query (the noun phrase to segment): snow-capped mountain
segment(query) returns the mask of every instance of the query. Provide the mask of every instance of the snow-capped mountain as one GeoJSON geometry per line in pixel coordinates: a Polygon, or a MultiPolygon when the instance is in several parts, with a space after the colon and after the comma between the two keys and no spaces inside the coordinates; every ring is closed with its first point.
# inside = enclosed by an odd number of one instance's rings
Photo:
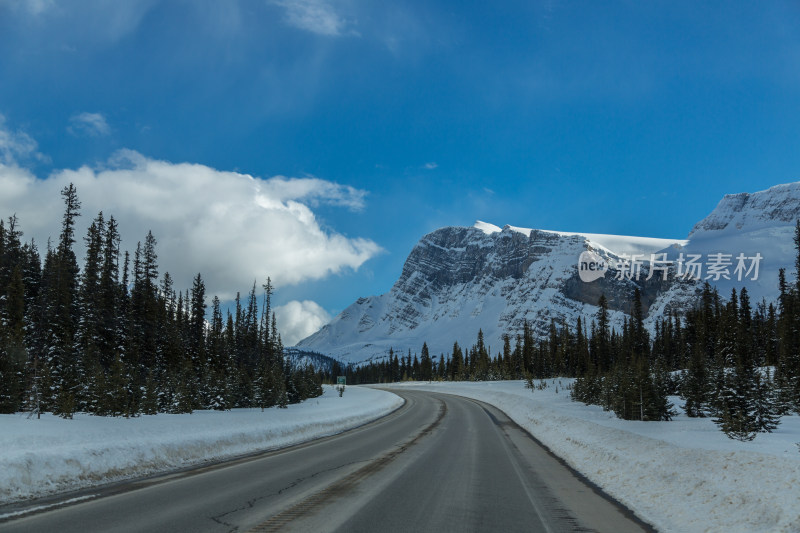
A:
{"type": "Polygon", "coordinates": [[[794,277],[796,251],[793,242],[796,221],[800,218],[800,182],[774,186],[761,192],[725,195],[714,210],[705,218],[696,224],[689,234],[688,243],[682,247],[674,247],[669,250],[669,259],[675,259],[678,253],[707,255],[717,253],[730,254],[731,268],[730,279],[710,280],[717,288],[723,297],[729,296],[732,288],[746,287],[753,303],[766,299],[772,302],[777,296],[778,272],[780,268],[786,268],[787,277],[794,277]],[[752,275],[739,281],[733,271],[737,263],[736,258],[739,254],[749,257],[760,255],[758,278],[753,281],[752,275]]]}
{"type": "Polygon", "coordinates": [[[636,287],[640,288],[647,323],[651,328],[657,318],[674,309],[679,311],[694,304],[705,270],[699,280],[677,278],[675,262],[670,266],[665,280],[657,269],[648,280],[650,269],[645,261],[638,277],[623,275],[625,260],[637,255],[647,261],[653,253],[676,262],[697,254],[705,264],[708,255],[718,252],[732,255],[727,271],[732,280],[710,278],[724,297],[733,285],[746,285],[754,302],[762,298],[773,299],[777,293],[777,268],[792,270],[794,258],[793,235],[795,221],[800,215],[800,182],[776,187],[757,193],[725,196],[714,211],[693,228],[687,240],[560,232],[493,225],[478,221],[473,227],[444,227],[424,236],[414,247],[405,262],[401,276],[387,294],[358,299],[322,329],[299,343],[298,348],[320,352],[343,360],[357,363],[385,357],[389,350],[419,352],[424,340],[433,354],[449,353],[455,340],[464,347],[474,344],[479,328],[495,354],[502,348],[502,334],[520,332],[526,319],[538,336],[546,335],[552,321],[574,325],[579,316],[588,324],[596,317],[598,298],[604,293],[609,301],[612,324],[619,328],[632,305],[631,298],[636,287]],[[584,251],[594,252],[611,267],[604,277],[591,282],[582,281],[578,273],[578,259],[584,251]],[[734,270],[738,253],[751,257],[761,253],[759,280],[736,282],[734,270]]]}
{"type": "Polygon", "coordinates": [[[579,316],[588,323],[596,316],[598,298],[604,293],[608,299],[613,323],[619,327],[631,306],[631,297],[636,286],[642,290],[644,309],[655,316],[674,308],[680,309],[694,301],[696,283],[675,281],[674,276],[665,282],[655,275],[650,281],[617,279],[613,272],[591,283],[582,282],[578,276],[577,265],[581,252],[592,250],[607,261],[619,260],[622,253],[651,253],[673,245],[683,245],[685,241],[602,235],[584,235],[509,227],[501,228],[480,221],[473,227],[445,227],[424,236],[408,255],[400,278],[388,294],[359,299],[318,332],[299,343],[298,348],[318,351],[347,361],[360,362],[385,356],[389,349],[418,352],[425,340],[433,354],[449,352],[456,340],[463,346],[474,344],[479,328],[494,352],[502,347],[502,334],[520,332],[526,319],[537,334],[546,335],[552,320],[574,325],[579,316]],[[626,252],[611,251],[610,245],[626,252]]]}

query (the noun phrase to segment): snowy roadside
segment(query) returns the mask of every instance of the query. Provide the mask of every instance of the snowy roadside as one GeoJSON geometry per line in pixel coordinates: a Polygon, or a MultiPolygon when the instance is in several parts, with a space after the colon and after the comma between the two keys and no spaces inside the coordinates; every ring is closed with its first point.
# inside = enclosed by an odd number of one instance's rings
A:
{"type": "MultiPolygon", "coordinates": [[[[682,414],[669,422],[641,422],[621,420],[601,408],[571,401],[567,388],[572,379],[547,380],[547,389],[531,391],[521,381],[393,384],[388,387],[410,388],[455,394],[483,401],[501,409],[564,460],[660,531],[800,532],[800,448],[800,416],[783,417],[777,430],[771,434],[759,434],[754,441],[745,443],[728,439],[710,419],[691,419],[682,414]]],[[[677,407],[681,400],[672,398],[677,407]]]]}
{"type": "Polygon", "coordinates": [[[324,395],[284,409],[236,409],[228,412],[204,411],[178,415],[161,414],[130,419],[101,417],[79,414],[72,420],[66,420],[47,414],[38,420],[22,415],[0,415],[0,504],[160,472],[263,450],[279,448],[344,431],[385,415],[402,405],[403,399],[390,393],[361,387],[348,387],[341,399],[332,386],[324,386],[324,395]]]}

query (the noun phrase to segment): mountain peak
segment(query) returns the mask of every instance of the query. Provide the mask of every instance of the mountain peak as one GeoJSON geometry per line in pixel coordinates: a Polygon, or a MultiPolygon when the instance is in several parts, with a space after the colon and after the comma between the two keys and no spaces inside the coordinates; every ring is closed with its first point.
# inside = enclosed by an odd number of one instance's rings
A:
{"type": "Polygon", "coordinates": [[[800,216],[800,182],[792,182],[771,187],[765,190],[753,193],[744,193],[728,194],[723,197],[713,211],[706,217],[695,225],[689,234],[690,238],[698,237],[708,232],[740,232],[778,226],[793,225],[800,216]]]}
{"type": "Polygon", "coordinates": [[[610,246],[621,246],[627,251],[660,250],[672,244],[673,240],[557,232],[496,225],[478,221],[473,227],[442,227],[423,236],[410,252],[399,278],[388,293],[368,299],[359,299],[320,331],[302,341],[298,346],[360,363],[385,357],[390,347],[401,353],[418,350],[425,340],[432,353],[446,353],[456,341],[467,346],[481,328],[488,345],[499,348],[506,333],[514,335],[522,331],[526,321],[537,335],[547,335],[551,322],[574,324],[579,317],[588,325],[594,317],[599,296],[605,294],[609,302],[612,324],[619,329],[630,310],[634,288],[640,287],[646,310],[680,309],[694,297],[694,284],[677,284],[657,278],[647,282],[636,282],[610,275],[593,283],[584,283],[579,279],[577,265],[582,252],[592,250],[610,260],[620,256],[592,240],[597,239],[610,246]]]}
{"type": "Polygon", "coordinates": [[[428,233],[413,247],[393,288],[383,295],[359,299],[316,333],[300,342],[298,346],[356,363],[385,358],[390,348],[402,354],[420,349],[424,340],[433,354],[449,352],[455,340],[466,347],[481,328],[486,342],[495,351],[503,345],[503,335],[521,333],[526,322],[537,336],[546,336],[552,323],[574,325],[579,317],[586,326],[596,317],[598,299],[604,294],[609,304],[611,325],[619,330],[630,313],[634,290],[639,288],[646,316],[645,327],[652,328],[657,318],[682,311],[696,304],[697,291],[708,272],[697,274],[701,280],[676,278],[674,271],[664,280],[660,275],[647,277],[649,267],[642,263],[642,275],[633,280],[612,266],[607,275],[587,283],[578,276],[578,261],[583,252],[591,251],[610,263],[622,260],[648,262],[651,254],[666,254],[669,261],[688,253],[707,260],[715,254],[762,256],[759,278],[737,279],[735,275],[710,280],[724,295],[746,283],[753,301],[776,298],[778,268],[792,265],[794,222],[800,215],[800,182],[776,186],[762,192],[726,195],[711,214],[695,226],[690,240],[669,239],[531,229],[478,221],[471,227],[448,226],[428,233]]]}

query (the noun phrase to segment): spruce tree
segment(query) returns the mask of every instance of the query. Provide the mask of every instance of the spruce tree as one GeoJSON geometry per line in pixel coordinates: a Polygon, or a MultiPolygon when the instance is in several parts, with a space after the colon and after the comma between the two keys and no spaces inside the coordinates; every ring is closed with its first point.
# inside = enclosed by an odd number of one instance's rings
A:
{"type": "Polygon", "coordinates": [[[21,268],[18,264],[13,270],[5,292],[3,311],[0,317],[0,413],[14,413],[22,407],[24,388],[24,369],[28,356],[25,344],[25,329],[24,286],[22,280],[21,268]]]}
{"type": "Polygon", "coordinates": [[[101,320],[99,313],[103,311],[100,286],[100,280],[102,269],[102,252],[105,228],[105,222],[102,211],[92,222],[84,239],[87,248],[78,295],[78,304],[79,310],[76,335],[77,349],[81,356],[82,366],[81,370],[82,380],[80,410],[95,412],[102,409],[98,402],[105,394],[104,370],[102,366],[100,333],[99,328],[101,320]]]}
{"type": "Polygon", "coordinates": [[[686,402],[683,407],[688,417],[705,417],[709,410],[710,384],[710,379],[708,363],[703,344],[699,337],[698,328],[702,327],[698,311],[694,310],[687,312],[685,330],[685,350],[687,354],[686,358],[688,365],[683,376],[681,388],[681,396],[686,402]]]}
{"type": "Polygon", "coordinates": [[[433,362],[426,342],[423,342],[421,353],[420,366],[420,374],[419,379],[423,381],[431,381],[433,378],[433,362]]]}
{"type": "Polygon", "coordinates": [[[51,264],[49,291],[46,295],[49,311],[48,318],[52,325],[50,331],[51,337],[49,363],[53,381],[53,411],[63,417],[71,418],[77,407],[79,399],[82,361],[75,345],[75,333],[77,318],[79,312],[77,296],[79,267],[73,249],[76,218],[80,215],[80,204],[75,186],[71,183],[62,190],[65,206],[59,243],[51,264]]]}
{"type": "Polygon", "coordinates": [[[210,401],[210,395],[208,377],[209,371],[205,343],[205,312],[206,308],[205,297],[205,285],[199,272],[194,278],[191,293],[191,310],[188,343],[188,350],[193,370],[191,391],[193,396],[193,408],[208,408],[210,401]]]}
{"type": "Polygon", "coordinates": [[[454,341],[451,359],[450,370],[450,378],[452,381],[463,380],[464,378],[463,357],[462,350],[458,343],[454,341]]]}

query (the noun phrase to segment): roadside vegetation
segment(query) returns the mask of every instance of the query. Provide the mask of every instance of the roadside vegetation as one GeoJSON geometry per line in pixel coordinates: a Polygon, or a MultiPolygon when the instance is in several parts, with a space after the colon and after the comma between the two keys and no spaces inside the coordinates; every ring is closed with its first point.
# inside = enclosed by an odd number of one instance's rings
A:
{"type": "MultiPolygon", "coordinates": [[[[408,380],[480,381],[485,380],[524,379],[533,390],[535,380],[559,377],[576,377],[571,393],[574,400],[600,405],[622,419],[649,421],[670,420],[678,409],[669,399],[678,396],[683,402],[679,405],[689,417],[710,417],[730,438],[750,441],[759,432],[770,432],[778,426],[781,416],[800,412],[800,279],[789,282],[783,269],[779,278],[779,298],[775,304],[762,301],[753,306],[745,289],[735,290],[725,300],[707,283],[703,286],[698,305],[683,316],[672,314],[657,321],[653,335],[645,328],[639,289],[632,293],[633,311],[619,332],[609,326],[608,308],[605,296],[599,297],[597,317],[589,325],[578,319],[574,325],[551,323],[547,338],[535,338],[527,322],[519,335],[505,335],[502,349],[494,354],[485,345],[482,331],[478,332],[476,343],[465,350],[455,342],[451,353],[432,356],[424,343],[419,354],[397,354],[391,349],[387,360],[347,370],[351,381],[357,383],[384,383],[408,380]]],[[[800,272],[800,225],[799,221],[795,233],[795,245],[798,251],[796,269],[800,272]]]]}
{"type": "Polygon", "coordinates": [[[75,187],[71,184],[62,191],[65,207],[60,235],[56,244],[47,243],[43,262],[36,242],[24,242],[19,220],[13,215],[0,223],[0,413],[29,412],[51,412],[70,419],[75,412],[128,417],[162,412],[187,413],[197,409],[224,410],[241,407],[280,407],[322,394],[320,375],[312,367],[295,369],[284,363],[282,342],[271,307],[272,286],[269,277],[261,287],[254,285],[244,300],[237,295],[234,309],[223,314],[218,297],[212,299],[211,320],[207,320],[206,289],[200,273],[194,278],[191,290],[176,291],[171,276],[165,272],[159,280],[155,237],[149,232],[132,255],[122,251],[117,220],[100,213],[93,220],[84,239],[87,253],[81,269],[74,251],[76,222],[81,207],[75,187]]]}

